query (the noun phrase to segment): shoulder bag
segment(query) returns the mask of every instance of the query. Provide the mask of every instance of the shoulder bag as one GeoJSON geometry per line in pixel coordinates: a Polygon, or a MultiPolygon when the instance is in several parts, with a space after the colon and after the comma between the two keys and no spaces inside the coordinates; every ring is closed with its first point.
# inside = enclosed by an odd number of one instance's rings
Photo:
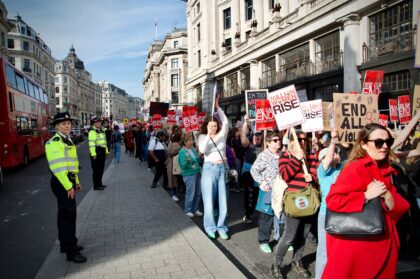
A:
{"type": "Polygon", "coordinates": [[[285,191],[283,199],[284,204],[283,209],[286,215],[290,217],[303,217],[310,216],[314,215],[318,211],[320,204],[319,192],[314,188],[313,188],[311,183],[307,183],[309,184],[303,189],[294,192],[290,191],[285,191]]]}

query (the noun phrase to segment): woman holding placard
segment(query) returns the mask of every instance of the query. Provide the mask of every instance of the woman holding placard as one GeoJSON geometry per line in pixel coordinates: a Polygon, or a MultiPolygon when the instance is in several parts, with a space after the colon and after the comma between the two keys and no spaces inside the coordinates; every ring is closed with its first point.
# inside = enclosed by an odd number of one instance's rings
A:
{"type": "Polygon", "coordinates": [[[215,107],[222,123],[218,122],[213,116],[205,121],[201,129],[201,133],[198,138],[198,144],[199,150],[204,156],[204,162],[201,180],[201,189],[204,207],[204,228],[209,238],[216,239],[216,230],[222,239],[228,240],[227,230],[228,231],[226,219],[227,215],[226,172],[227,174],[226,142],[228,134],[228,119],[219,105],[219,97],[215,98],[215,107]],[[215,224],[214,207],[214,202],[216,195],[218,198],[218,220],[215,224]]]}

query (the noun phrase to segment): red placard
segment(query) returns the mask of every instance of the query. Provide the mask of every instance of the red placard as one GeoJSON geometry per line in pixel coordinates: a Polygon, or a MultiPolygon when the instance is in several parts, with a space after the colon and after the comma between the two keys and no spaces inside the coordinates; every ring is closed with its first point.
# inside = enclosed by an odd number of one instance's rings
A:
{"type": "Polygon", "coordinates": [[[176,112],[171,110],[167,112],[167,125],[175,125],[177,124],[176,117],[176,112]]]}
{"type": "Polygon", "coordinates": [[[193,106],[185,106],[184,108],[183,106],[182,118],[185,130],[188,132],[199,130],[198,116],[197,113],[197,107],[193,106]]]}
{"type": "Polygon", "coordinates": [[[384,114],[379,114],[378,123],[379,124],[385,127],[388,127],[388,115],[384,114]]]}
{"type": "Polygon", "coordinates": [[[398,96],[398,109],[399,113],[400,123],[403,124],[407,123],[411,121],[411,112],[410,99],[409,95],[398,96]]]}
{"type": "Polygon", "coordinates": [[[376,70],[367,70],[365,73],[365,77],[363,85],[362,92],[364,94],[373,94],[378,95],[381,91],[384,75],[384,71],[376,70]]]}
{"type": "Polygon", "coordinates": [[[270,102],[267,100],[263,100],[257,99],[255,103],[256,117],[255,115],[256,125],[256,130],[259,131],[266,129],[274,129],[275,125],[275,120],[270,106],[270,102]]]}
{"type": "Polygon", "coordinates": [[[393,122],[397,122],[398,120],[398,103],[396,99],[389,99],[389,112],[390,120],[393,122]]]}
{"type": "Polygon", "coordinates": [[[162,116],[159,114],[154,114],[152,118],[152,123],[153,129],[161,129],[163,127],[162,124],[162,116]]]}
{"type": "Polygon", "coordinates": [[[185,128],[184,125],[182,118],[182,116],[177,116],[178,120],[179,126],[181,129],[185,128]]]}
{"type": "Polygon", "coordinates": [[[198,122],[200,126],[205,122],[206,114],[205,112],[198,112],[198,122]]]}

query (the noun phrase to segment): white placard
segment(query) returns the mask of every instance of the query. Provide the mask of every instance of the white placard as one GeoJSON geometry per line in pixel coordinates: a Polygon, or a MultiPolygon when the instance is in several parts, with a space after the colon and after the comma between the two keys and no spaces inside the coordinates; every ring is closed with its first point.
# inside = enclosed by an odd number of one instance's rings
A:
{"type": "Polygon", "coordinates": [[[311,132],[322,131],[324,130],[323,119],[322,103],[322,99],[317,99],[319,100],[314,100],[300,103],[300,106],[304,114],[306,121],[302,125],[302,130],[305,132],[311,132]]]}

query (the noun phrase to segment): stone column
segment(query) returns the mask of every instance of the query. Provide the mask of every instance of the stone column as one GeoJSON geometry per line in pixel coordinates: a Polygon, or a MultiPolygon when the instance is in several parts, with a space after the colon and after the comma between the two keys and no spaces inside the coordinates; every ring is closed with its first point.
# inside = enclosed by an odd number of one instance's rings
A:
{"type": "Polygon", "coordinates": [[[360,92],[361,86],[360,74],[357,69],[357,66],[361,64],[362,57],[361,53],[360,32],[360,19],[359,15],[355,14],[350,14],[345,17],[337,20],[343,24],[340,34],[342,38],[343,48],[344,53],[343,56],[344,82],[344,92],[351,92],[353,91],[360,92]]]}
{"type": "Polygon", "coordinates": [[[250,89],[259,89],[260,85],[259,84],[259,70],[260,66],[258,61],[256,60],[252,60],[248,63],[250,63],[250,89]]]}
{"type": "Polygon", "coordinates": [[[254,1],[253,4],[254,5],[253,8],[255,11],[255,20],[257,20],[258,24],[257,28],[257,32],[259,32],[264,29],[264,8],[263,1],[254,1]]]}

